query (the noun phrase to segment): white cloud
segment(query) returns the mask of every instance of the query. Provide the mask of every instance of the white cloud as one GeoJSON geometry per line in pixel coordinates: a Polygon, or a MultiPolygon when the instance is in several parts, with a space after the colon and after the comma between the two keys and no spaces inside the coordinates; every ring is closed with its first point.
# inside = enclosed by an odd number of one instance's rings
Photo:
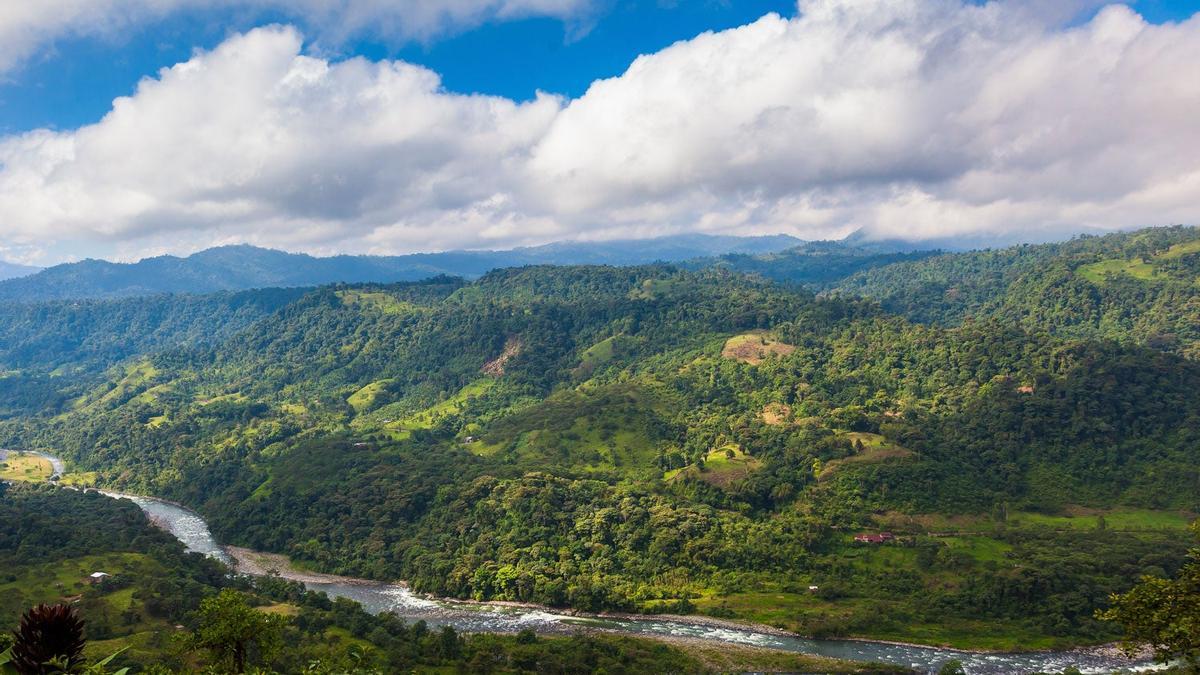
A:
{"type": "Polygon", "coordinates": [[[424,40],[476,26],[492,20],[504,20],[535,16],[548,16],[576,23],[585,23],[593,12],[595,0],[6,0],[0,3],[0,74],[9,72],[59,39],[86,36],[114,37],[125,31],[154,22],[180,10],[234,8],[252,11],[270,10],[304,22],[316,39],[335,44],[359,33],[402,40],[424,40]]]}
{"type": "Polygon", "coordinates": [[[838,236],[862,226],[881,236],[924,238],[977,233],[1022,234],[1200,221],[1200,15],[1180,24],[1150,25],[1125,6],[1108,6],[1087,23],[1062,28],[1032,3],[963,4],[955,0],[808,0],[793,21],[771,15],[738,29],[703,35],[639,59],[620,77],[594,83],[577,101],[543,96],[529,103],[447,93],[429,70],[398,62],[330,61],[301,54],[300,35],[287,27],[254,30],[145,81],[98,123],[69,133],[35,132],[0,140],[0,245],[60,256],[103,244],[123,256],[241,241],[321,252],[340,250],[390,252],[470,246],[502,246],[573,237],[645,236],[676,231],[789,232],[805,237],[838,236]]]}

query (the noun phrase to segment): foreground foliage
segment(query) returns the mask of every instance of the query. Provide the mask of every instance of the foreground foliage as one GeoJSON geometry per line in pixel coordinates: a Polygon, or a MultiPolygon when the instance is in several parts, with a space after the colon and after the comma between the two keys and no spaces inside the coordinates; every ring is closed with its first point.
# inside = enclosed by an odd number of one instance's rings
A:
{"type": "MultiPolygon", "coordinates": [[[[1180,571],[1176,579],[1168,579],[1146,576],[1129,592],[1112,597],[1112,607],[1100,614],[1103,619],[1120,623],[1126,631],[1125,648],[1128,653],[1135,653],[1144,647],[1151,647],[1157,660],[1163,663],[1179,660],[1190,670],[1200,670],[1200,548],[1190,550],[1189,561],[1180,571]]],[[[1194,533],[1200,538],[1200,522],[1193,526],[1194,533]]]]}

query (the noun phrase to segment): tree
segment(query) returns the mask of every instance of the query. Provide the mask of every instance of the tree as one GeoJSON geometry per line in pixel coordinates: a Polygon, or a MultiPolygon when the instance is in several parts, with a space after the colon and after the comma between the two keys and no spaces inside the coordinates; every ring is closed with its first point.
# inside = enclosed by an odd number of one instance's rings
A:
{"type": "Polygon", "coordinates": [[[191,638],[191,647],[207,650],[222,667],[231,668],[234,673],[243,673],[252,649],[256,649],[260,659],[264,661],[269,660],[281,646],[283,626],[286,620],[281,616],[265,613],[250,607],[242,593],[232,589],[225,589],[218,595],[204,600],[199,607],[200,625],[191,638]]]}
{"type": "MultiPolygon", "coordinates": [[[[1112,606],[1108,610],[1097,613],[1100,619],[1122,623],[1126,633],[1122,649],[1131,656],[1144,646],[1152,647],[1156,660],[1164,663],[1181,658],[1192,668],[1200,671],[1200,547],[1189,551],[1189,561],[1174,580],[1146,576],[1126,594],[1115,594],[1110,598],[1112,606]]],[[[1200,539],[1200,519],[1192,524],[1193,533],[1200,539]]]]}

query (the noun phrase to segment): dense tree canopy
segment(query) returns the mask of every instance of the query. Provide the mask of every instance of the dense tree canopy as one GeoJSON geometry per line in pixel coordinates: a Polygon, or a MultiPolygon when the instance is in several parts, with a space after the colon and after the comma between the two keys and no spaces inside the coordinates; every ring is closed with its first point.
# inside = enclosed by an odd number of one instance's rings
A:
{"type": "MultiPolygon", "coordinates": [[[[911,259],[856,274],[835,293],[821,294],[712,266],[530,267],[497,270],[472,283],[443,277],[410,284],[330,286],[314,289],[212,342],[157,347],[129,356],[94,385],[26,390],[55,401],[44,414],[21,413],[0,425],[0,446],[53,448],[94,480],[173,498],[204,511],[217,535],[229,542],[281,553],[323,570],[411,582],[418,590],[470,598],[530,601],[592,609],[695,611],[778,623],[814,634],[935,635],[944,640],[1050,638],[1039,645],[1109,639],[1116,631],[1093,615],[1144,570],[1174,573],[1185,560],[1178,529],[1200,509],[1200,365],[1193,357],[1197,232],[1175,227],[1052,245],[911,259]],[[854,545],[853,532],[882,529],[898,532],[898,541],[873,550],[854,545]]],[[[755,260],[762,277],[783,279],[796,253],[755,260]]]]}

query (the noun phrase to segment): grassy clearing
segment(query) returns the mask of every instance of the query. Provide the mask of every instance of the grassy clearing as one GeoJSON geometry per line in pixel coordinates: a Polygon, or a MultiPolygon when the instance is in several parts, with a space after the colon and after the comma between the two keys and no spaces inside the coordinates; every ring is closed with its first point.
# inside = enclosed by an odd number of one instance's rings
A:
{"type": "Polygon", "coordinates": [[[794,352],[796,347],[779,341],[761,332],[753,332],[732,337],[727,340],[722,350],[721,357],[752,365],[758,365],[768,358],[785,356],[794,352]]]}
{"type": "MultiPolygon", "coordinates": [[[[1004,525],[1011,528],[1046,528],[1058,530],[1099,530],[1103,518],[1104,527],[1109,530],[1124,532],[1185,531],[1198,515],[1190,512],[1152,510],[1131,508],[1095,509],[1078,506],[1067,506],[1060,515],[1021,511],[1011,512],[1004,525]]],[[[874,518],[879,528],[900,532],[952,533],[985,535],[994,531],[1000,524],[992,516],[981,514],[964,514],[949,516],[942,514],[912,514],[888,513],[874,518]]]]}
{"type": "Polygon", "coordinates": [[[882,435],[860,432],[845,432],[844,437],[857,447],[862,447],[854,455],[829,461],[818,476],[818,480],[823,481],[829,478],[841,467],[853,464],[864,464],[879,463],[892,460],[909,458],[914,454],[909,450],[889,442],[882,435]]]}
{"type": "Polygon", "coordinates": [[[49,460],[29,454],[10,452],[4,462],[0,462],[0,479],[5,480],[33,482],[44,482],[53,474],[53,467],[49,460]]]}
{"type": "MultiPolygon", "coordinates": [[[[1139,257],[1131,260],[1117,259],[1105,260],[1079,267],[1076,272],[1088,281],[1098,285],[1103,285],[1108,275],[1126,274],[1140,280],[1152,280],[1166,277],[1150,263],[1139,257]]],[[[1174,245],[1165,251],[1159,252],[1153,256],[1153,260],[1170,260],[1177,259],[1190,254],[1200,253],[1200,240],[1195,240],[1174,245]]]]}
{"type": "Polygon", "coordinates": [[[149,555],[137,553],[106,553],[38,564],[22,565],[0,571],[0,626],[14,625],[19,614],[29,607],[41,603],[54,603],[82,599],[79,605],[84,620],[111,626],[115,637],[102,640],[89,640],[85,653],[89,658],[99,660],[127,647],[126,656],[150,664],[169,647],[170,635],[177,631],[164,620],[151,617],[133,587],[111,590],[88,584],[84,579],[93,572],[101,571],[134,579],[160,578],[167,574],[165,569],[149,555]],[[124,620],[124,616],[138,617],[131,622],[124,620]]]}
{"type": "MultiPolygon", "coordinates": [[[[41,603],[52,603],[78,595],[91,587],[84,579],[93,572],[102,571],[111,574],[137,574],[159,569],[159,564],[147,555],[134,553],[108,553],[40,564],[17,567],[0,575],[0,617],[14,617],[29,607],[41,603]]],[[[110,609],[119,612],[129,607],[134,589],[128,588],[102,596],[110,609]]]]}
{"type": "Polygon", "coordinates": [[[263,606],[256,608],[258,611],[269,614],[273,614],[290,617],[298,616],[300,612],[300,608],[296,605],[288,603],[279,603],[271,605],[263,606]]]}
{"type": "Polygon", "coordinates": [[[953,550],[964,552],[979,562],[1003,562],[1006,553],[1012,549],[1011,545],[1001,541],[984,536],[962,536],[960,537],[946,537],[939,540],[948,547],[953,550]]]}
{"type": "Polygon", "coordinates": [[[375,407],[378,400],[392,381],[386,379],[373,382],[363,387],[347,398],[347,403],[352,407],[360,414],[375,407]]]}
{"type": "MultiPolygon", "coordinates": [[[[623,421],[611,421],[583,415],[563,420],[571,422],[569,427],[533,431],[520,435],[510,447],[521,460],[536,463],[552,463],[606,470],[622,468],[634,470],[652,465],[657,453],[656,447],[639,428],[626,426],[623,421]]],[[[496,450],[484,445],[476,451],[496,450]]]]}
{"type": "Polygon", "coordinates": [[[382,431],[395,441],[407,439],[413,431],[423,429],[433,429],[447,416],[462,412],[473,399],[485,396],[496,386],[497,380],[485,378],[468,384],[453,395],[442,401],[426,408],[413,411],[413,403],[409,401],[397,401],[376,409],[368,415],[356,420],[352,425],[357,429],[382,431]]]}
{"type": "Polygon", "coordinates": [[[1158,511],[1142,509],[1126,509],[1098,510],[1075,507],[1066,509],[1065,513],[1060,515],[1051,515],[1029,512],[1020,512],[1010,515],[1007,523],[1018,526],[1023,525],[1061,529],[1100,529],[1102,521],[1104,527],[1116,531],[1186,530],[1189,524],[1196,518],[1196,514],[1173,511],[1158,511]]]}
{"type": "Polygon", "coordinates": [[[619,336],[612,336],[593,345],[584,351],[581,357],[583,364],[596,366],[604,364],[613,358],[614,354],[614,344],[619,336]]]}
{"type": "Polygon", "coordinates": [[[629,339],[622,335],[616,335],[605,339],[591,346],[580,355],[580,365],[576,367],[574,372],[577,377],[588,377],[597,369],[613,360],[621,351],[622,343],[629,339]]]}
{"type": "Polygon", "coordinates": [[[762,464],[759,460],[747,454],[735,443],[711,451],[705,458],[703,470],[694,465],[666,472],[663,479],[667,481],[681,480],[686,477],[693,477],[719,487],[723,487],[748,476],[761,468],[762,464]]]}
{"type": "Polygon", "coordinates": [[[63,475],[59,482],[61,485],[70,486],[90,486],[95,485],[98,473],[94,472],[70,472],[63,475]]]}
{"type": "Polygon", "coordinates": [[[121,659],[127,658],[137,663],[153,663],[159,659],[163,653],[172,647],[170,635],[179,631],[164,625],[155,630],[148,630],[129,634],[121,637],[104,640],[90,640],[85,647],[85,655],[89,660],[98,661],[124,649],[121,659]]]}
{"type": "Polygon", "coordinates": [[[1126,274],[1138,279],[1149,280],[1158,276],[1157,271],[1149,264],[1140,259],[1129,260],[1117,259],[1110,259],[1082,266],[1078,268],[1076,272],[1089,282],[1099,285],[1103,285],[1109,275],[1126,274]]]}
{"type": "Polygon", "coordinates": [[[374,292],[354,290],[342,290],[335,293],[345,306],[355,308],[361,311],[372,311],[384,314],[399,315],[409,313],[416,310],[416,306],[383,292],[374,292]]]}
{"type": "Polygon", "coordinates": [[[100,405],[107,405],[125,402],[143,390],[152,380],[160,375],[160,371],[147,360],[127,365],[124,374],[110,389],[95,391],[72,401],[72,408],[77,410],[100,405]]]}
{"type": "Polygon", "coordinates": [[[1165,260],[1176,259],[1191,254],[1200,253],[1200,239],[1178,244],[1171,246],[1168,250],[1158,254],[1154,257],[1165,260]]]}
{"type": "Polygon", "coordinates": [[[894,628],[876,631],[856,637],[944,646],[962,649],[1004,651],[1035,651],[1077,647],[1071,640],[1049,636],[1043,631],[1017,620],[990,619],[986,621],[960,620],[953,623],[932,624],[916,622],[907,622],[894,628]]]}
{"type": "Polygon", "coordinates": [[[305,415],[309,412],[307,407],[305,405],[298,403],[284,403],[280,405],[280,411],[286,414],[294,416],[301,416],[305,415]]]}

